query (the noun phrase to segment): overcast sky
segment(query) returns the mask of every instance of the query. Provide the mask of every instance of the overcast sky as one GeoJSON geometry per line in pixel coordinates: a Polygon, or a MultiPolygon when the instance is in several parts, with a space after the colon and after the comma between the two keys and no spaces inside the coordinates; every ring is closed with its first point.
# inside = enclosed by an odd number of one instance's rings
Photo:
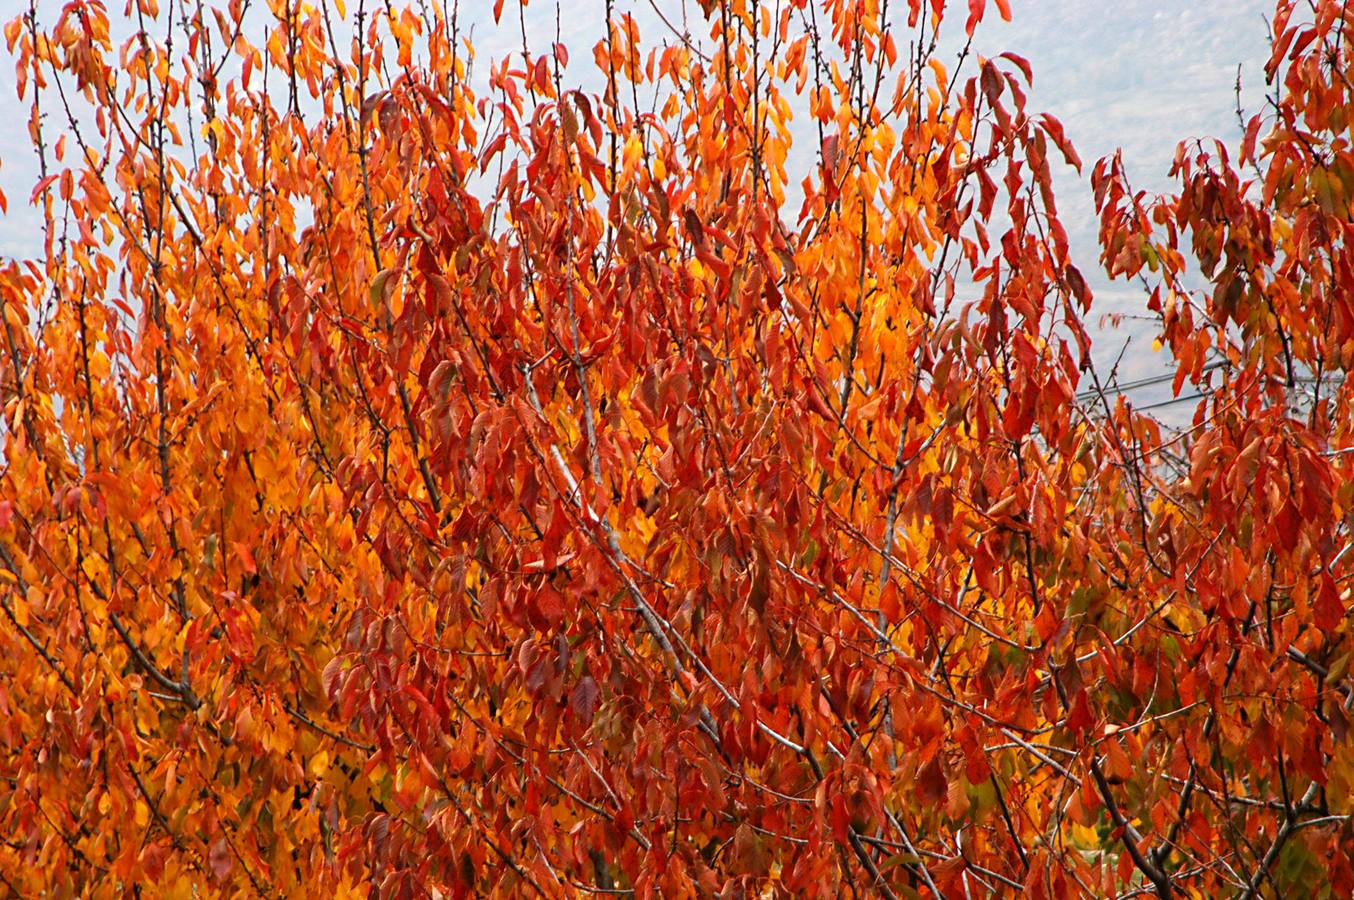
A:
{"type": "MultiPolygon", "coordinates": [[[[1015,21],[1006,24],[998,18],[992,4],[974,42],[978,52],[989,57],[1009,49],[1030,59],[1035,73],[1030,108],[1048,111],[1060,118],[1089,170],[1093,161],[1122,147],[1129,174],[1137,185],[1154,191],[1169,188],[1166,176],[1179,139],[1218,136],[1234,144],[1239,136],[1234,86],[1240,66],[1246,112],[1257,111],[1262,94],[1267,31],[1264,18],[1272,13],[1273,0],[1219,0],[1200,4],[1168,0],[1012,0],[1015,21]]],[[[12,65],[0,65],[0,186],[9,198],[10,212],[0,220],[0,257],[27,257],[41,251],[37,220],[26,202],[37,174],[25,127],[26,107],[17,100],[12,65]]],[[[1089,275],[1096,271],[1096,233],[1089,184],[1067,169],[1057,174],[1059,204],[1081,269],[1089,275]]],[[[590,49],[603,33],[603,0],[582,0],[566,5],[561,27],[563,41],[573,52],[572,74],[590,70],[590,49]]],[[[490,59],[521,47],[515,15],[505,15],[505,25],[496,29],[488,12],[492,3],[462,2],[462,15],[473,26],[481,73],[490,59]]],[[[1124,379],[1150,372],[1156,364],[1143,328],[1129,321],[1118,334],[1099,334],[1097,356],[1104,362],[1130,334],[1135,336],[1125,363],[1124,379]]],[[[528,7],[529,44],[542,49],[555,37],[555,6],[537,0],[528,7]]],[[[1143,307],[1141,293],[1094,278],[1101,310],[1130,313],[1143,307]]],[[[632,5],[647,41],[666,37],[647,2],[632,5]]],[[[672,21],[681,22],[681,0],[656,0],[672,21]]],[[[61,0],[43,0],[39,7],[50,22],[60,12],[61,0]]],[[[956,27],[960,31],[964,4],[950,0],[956,27]]],[[[122,4],[112,0],[109,11],[116,17],[122,4]]],[[[617,11],[627,9],[624,0],[615,0],[617,11]]]]}
{"type": "MultiPolygon", "coordinates": [[[[1153,191],[1171,190],[1168,174],[1179,140],[1220,137],[1234,149],[1242,134],[1236,116],[1236,82],[1240,66],[1242,107],[1247,117],[1260,110],[1265,90],[1263,67],[1268,55],[1267,20],[1273,13],[1273,0],[1215,0],[1204,4],[1167,0],[1015,0],[1013,22],[984,21],[983,43],[1017,51],[1031,60],[1035,75],[1030,104],[1059,116],[1082,158],[1086,177],[1094,161],[1122,147],[1126,169],[1136,187],[1153,191]]],[[[1126,314],[1146,313],[1144,292],[1122,282],[1111,284],[1100,273],[1097,258],[1097,227],[1089,181],[1065,169],[1056,173],[1058,201],[1078,264],[1085,273],[1095,272],[1096,310],[1126,314]]],[[[1119,372],[1121,383],[1159,373],[1169,360],[1150,349],[1155,330],[1143,322],[1126,319],[1120,328],[1095,334],[1097,364],[1103,369],[1117,359],[1125,341],[1131,339],[1119,372]]],[[[1170,398],[1168,384],[1130,393],[1139,406],[1170,398]]],[[[1193,415],[1193,402],[1157,413],[1176,422],[1193,415]]]]}

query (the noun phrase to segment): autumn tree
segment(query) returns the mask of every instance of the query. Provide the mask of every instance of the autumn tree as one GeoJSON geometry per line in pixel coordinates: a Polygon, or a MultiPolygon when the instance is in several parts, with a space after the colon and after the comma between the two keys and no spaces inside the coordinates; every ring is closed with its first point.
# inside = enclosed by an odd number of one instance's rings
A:
{"type": "Polygon", "coordinates": [[[533,48],[522,8],[495,9],[523,46],[499,60],[477,60],[456,7],[132,0],[120,14],[77,0],[56,11],[33,5],[5,27],[40,175],[29,201],[42,228],[40,256],[0,262],[4,415],[0,503],[0,883],[15,895],[524,896],[1346,896],[1354,889],[1349,618],[1354,448],[1347,368],[1354,364],[1351,229],[1354,14],[1332,0],[1277,5],[1268,75],[1274,93],[1237,148],[1182,144],[1169,197],[1134,191],[1116,158],[1092,167],[1106,270],[1141,285],[1182,390],[1200,395],[1192,425],[1168,430],[1101,377],[1086,324],[1096,307],[1057,212],[1051,170],[1082,164],[1056,118],[1029,108],[1030,64],[972,50],[987,3],[706,0],[642,37],[637,18],[607,2],[590,64],[557,41],[533,48]]]}

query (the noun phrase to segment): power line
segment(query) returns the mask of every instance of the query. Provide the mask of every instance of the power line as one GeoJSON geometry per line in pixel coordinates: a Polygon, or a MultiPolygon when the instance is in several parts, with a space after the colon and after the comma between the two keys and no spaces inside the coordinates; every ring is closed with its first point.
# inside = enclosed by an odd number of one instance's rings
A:
{"type": "MultiPolygon", "coordinates": [[[[1173,372],[1161,375],[1148,377],[1122,384],[1116,384],[1111,386],[1115,392],[1122,393],[1173,381],[1177,374],[1173,372]]],[[[1100,392],[1096,390],[1087,390],[1076,395],[1078,401],[1085,401],[1098,397],[1100,392]]],[[[1222,367],[1227,364],[1226,361],[1215,361],[1202,368],[1200,375],[1222,367]]]]}
{"type": "Polygon", "coordinates": [[[1192,395],[1172,398],[1141,406],[1135,406],[1134,410],[1139,412],[1146,411],[1169,406],[1180,403],[1203,399],[1211,396],[1211,391],[1203,391],[1192,395]]]}

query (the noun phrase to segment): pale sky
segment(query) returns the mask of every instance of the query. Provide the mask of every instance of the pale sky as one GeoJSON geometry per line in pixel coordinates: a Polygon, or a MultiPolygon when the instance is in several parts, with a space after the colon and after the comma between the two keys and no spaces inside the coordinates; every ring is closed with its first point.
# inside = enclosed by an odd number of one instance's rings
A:
{"type": "MultiPolygon", "coordinates": [[[[1027,56],[1035,73],[1030,105],[1058,116],[1083,160],[1085,177],[1080,183],[1071,169],[1054,169],[1058,201],[1076,261],[1097,294],[1093,312],[1146,313],[1144,293],[1135,285],[1108,282],[1098,264],[1097,225],[1088,176],[1094,161],[1121,148],[1129,178],[1140,189],[1165,192],[1173,188],[1168,175],[1179,140],[1220,137],[1234,151],[1242,133],[1236,117],[1236,81],[1240,65],[1242,107],[1247,117],[1261,110],[1266,88],[1263,68],[1268,56],[1267,21],[1273,14],[1273,0],[1215,0],[1203,4],[1173,0],[1023,0],[1015,0],[1012,22],[984,21],[983,42],[1027,56]]],[[[1118,329],[1094,333],[1097,363],[1104,375],[1130,337],[1120,370],[1120,382],[1159,374],[1169,358],[1150,349],[1155,330],[1129,318],[1118,329]]],[[[1132,390],[1129,397],[1139,406],[1171,398],[1169,384],[1132,390]]],[[[1161,418],[1178,422],[1193,415],[1193,402],[1158,411],[1161,418]]]]}
{"type": "MultiPolygon", "coordinates": [[[[1199,4],[1167,0],[1013,0],[1014,21],[1002,23],[992,3],[975,39],[976,52],[990,57],[1008,49],[1029,59],[1035,72],[1029,107],[1057,115],[1084,161],[1086,175],[1095,160],[1122,147],[1128,171],[1137,186],[1155,191],[1169,188],[1167,173],[1179,139],[1217,136],[1234,145],[1239,135],[1234,87],[1240,65],[1246,114],[1257,111],[1264,91],[1263,66],[1267,47],[1265,18],[1273,12],[1273,0],[1219,0],[1199,4]]],[[[27,200],[38,173],[24,125],[27,108],[17,100],[12,65],[1,65],[0,78],[0,188],[9,198],[10,213],[0,219],[0,257],[31,257],[41,249],[38,221],[27,200]]],[[[1100,312],[1132,312],[1143,308],[1142,292],[1097,278],[1096,231],[1089,182],[1062,168],[1056,172],[1058,200],[1079,266],[1097,291],[1100,312]]],[[[562,39],[572,52],[571,76],[578,79],[592,70],[591,48],[602,35],[606,8],[601,0],[584,0],[566,6],[561,22],[562,39]]],[[[521,34],[509,0],[502,27],[492,25],[490,2],[462,2],[462,21],[473,26],[481,74],[489,60],[521,48],[521,34]]],[[[1152,353],[1142,325],[1129,321],[1117,332],[1097,334],[1097,357],[1104,366],[1130,334],[1134,336],[1121,373],[1123,380],[1157,372],[1163,360],[1152,353]]],[[[555,5],[536,0],[527,9],[528,43],[539,51],[555,39],[555,5]]],[[[647,44],[669,37],[647,2],[631,4],[616,0],[616,11],[632,10],[647,44]]],[[[670,20],[680,24],[682,0],[655,0],[670,20]]],[[[40,0],[40,13],[49,23],[59,14],[61,0],[40,0]]],[[[953,33],[961,32],[965,3],[950,0],[953,33]]],[[[1133,394],[1139,404],[1168,394],[1148,390],[1133,394]]],[[[689,0],[692,31],[699,23],[698,6],[689,0]]],[[[110,0],[110,12],[115,18],[123,4],[110,0]]]]}

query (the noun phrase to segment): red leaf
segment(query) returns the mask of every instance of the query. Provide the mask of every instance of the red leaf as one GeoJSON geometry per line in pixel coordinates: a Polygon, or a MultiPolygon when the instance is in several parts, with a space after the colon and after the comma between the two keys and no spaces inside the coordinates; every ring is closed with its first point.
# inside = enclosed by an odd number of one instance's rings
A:
{"type": "Polygon", "coordinates": [[[946,796],[948,788],[948,782],[941,765],[938,753],[917,772],[916,784],[918,797],[926,803],[935,804],[942,802],[946,796]]]}
{"type": "Polygon", "coordinates": [[[1068,727],[1077,734],[1084,734],[1094,725],[1094,718],[1089,706],[1086,691],[1083,689],[1078,691],[1073,700],[1068,719],[1068,727]]]}
{"type": "Polygon", "coordinates": [[[59,175],[54,174],[43,178],[37,182],[30,196],[29,200],[30,204],[35,203],[45,190],[59,178],[59,175]]]}
{"type": "Polygon", "coordinates": [[[257,567],[251,550],[246,544],[238,542],[233,542],[232,545],[237,557],[247,573],[252,575],[257,574],[257,567]]]}
{"type": "Polygon", "coordinates": [[[968,4],[970,13],[965,27],[967,35],[971,37],[974,33],[976,26],[981,20],[984,13],[986,0],[969,0],[968,4]]]}
{"type": "Polygon", "coordinates": [[[225,879],[233,869],[233,858],[225,838],[223,837],[213,843],[209,851],[209,865],[213,873],[220,879],[225,879]]]}
{"type": "Polygon", "coordinates": [[[1056,118],[1049,114],[1044,113],[1039,116],[1043,129],[1049,136],[1062,153],[1067,163],[1075,167],[1077,171],[1081,172],[1082,164],[1081,160],[1070,141],[1066,137],[1063,126],[1056,118]]]}
{"type": "Polygon", "coordinates": [[[502,132],[487,145],[480,158],[480,165],[482,169],[487,169],[489,163],[493,157],[503,150],[506,144],[508,136],[506,132],[502,132]]]}
{"type": "Polygon", "coordinates": [[[1345,615],[1345,609],[1339,598],[1339,592],[1333,579],[1327,575],[1323,575],[1320,588],[1313,605],[1314,619],[1317,627],[1326,632],[1333,632],[1338,628],[1345,615]]]}
{"type": "Polygon", "coordinates": [[[1240,165],[1255,160],[1255,147],[1261,122],[1261,117],[1258,113],[1249,122],[1246,130],[1239,161],[1240,165]]]}
{"type": "MultiPolygon", "coordinates": [[[[1021,71],[1025,77],[1026,83],[1032,83],[1033,75],[1031,64],[1025,57],[1011,52],[1003,52],[999,57],[1014,63],[1021,71]]],[[[1005,16],[1009,19],[1009,13],[1005,16]]]]}
{"type": "Polygon", "coordinates": [[[598,706],[600,691],[596,682],[590,675],[586,675],[580,680],[571,693],[570,702],[573,712],[587,725],[591,724],[595,716],[598,706]]]}

